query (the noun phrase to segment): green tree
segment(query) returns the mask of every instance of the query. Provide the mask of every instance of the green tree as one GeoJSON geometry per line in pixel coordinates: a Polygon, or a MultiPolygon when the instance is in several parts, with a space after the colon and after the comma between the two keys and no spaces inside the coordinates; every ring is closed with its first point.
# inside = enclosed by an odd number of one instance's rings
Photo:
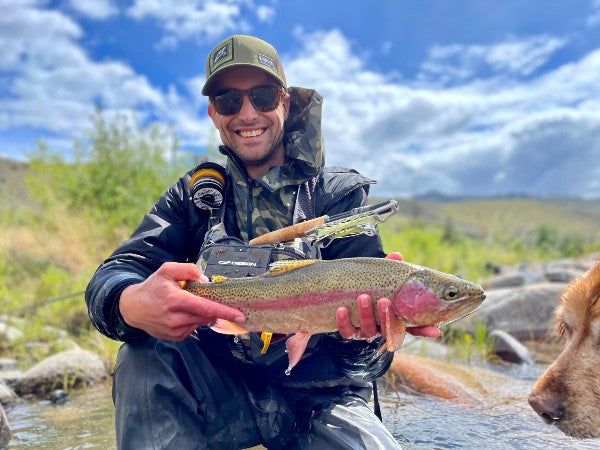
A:
{"type": "Polygon", "coordinates": [[[64,201],[69,209],[86,213],[110,227],[120,226],[133,227],[139,222],[141,215],[148,211],[156,200],[181,173],[183,169],[175,159],[178,141],[171,129],[165,125],[155,124],[143,127],[134,114],[120,114],[108,120],[101,110],[97,110],[91,118],[91,128],[85,137],[75,141],[73,161],[67,163],[62,156],[49,152],[43,144],[38,144],[38,148],[31,158],[32,173],[28,184],[34,198],[38,198],[45,207],[53,201],[64,201]],[[171,161],[166,160],[171,155],[171,161]]]}

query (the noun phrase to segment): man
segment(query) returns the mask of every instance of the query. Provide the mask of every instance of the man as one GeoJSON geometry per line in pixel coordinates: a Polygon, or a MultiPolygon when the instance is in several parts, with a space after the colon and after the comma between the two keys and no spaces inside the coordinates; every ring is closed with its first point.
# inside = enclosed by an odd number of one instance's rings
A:
{"type": "MultiPolygon", "coordinates": [[[[373,380],[385,373],[393,355],[376,353],[381,343],[369,297],[359,297],[360,327],[355,329],[343,307],[336,312],[340,332],[312,336],[304,356],[288,377],[284,340],[273,342],[264,355],[259,335],[244,339],[218,334],[205,326],[219,318],[243,324],[245,316],[239,311],[183,291],[180,281],[207,279],[195,264],[212,220],[208,212],[195,206],[190,189],[191,170],[162,196],[128,241],[124,242],[96,271],[85,293],[91,319],[102,334],[126,342],[120,350],[114,374],[113,394],[116,410],[117,441],[119,448],[244,448],[262,444],[269,448],[392,448],[398,445],[367,405],[373,380]]],[[[228,156],[222,231],[246,241],[268,232],[309,218],[340,213],[366,204],[370,181],[352,170],[323,168],[324,152],[320,131],[321,96],[313,90],[288,88],[276,49],[255,37],[235,35],[221,42],[208,56],[203,94],[210,97],[208,112],[223,141],[220,151],[228,156]]],[[[361,256],[385,257],[379,237],[362,236],[337,240],[321,251],[324,259],[361,256]]],[[[389,306],[389,300],[381,299],[377,307],[389,306]]]]}

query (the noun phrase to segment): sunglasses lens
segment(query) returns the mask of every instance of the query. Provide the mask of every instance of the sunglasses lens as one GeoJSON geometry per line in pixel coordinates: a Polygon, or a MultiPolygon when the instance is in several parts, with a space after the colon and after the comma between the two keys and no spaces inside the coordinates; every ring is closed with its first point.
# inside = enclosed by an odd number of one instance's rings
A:
{"type": "Polygon", "coordinates": [[[257,111],[266,112],[274,110],[278,105],[281,88],[273,85],[256,86],[248,91],[241,91],[232,89],[223,92],[212,97],[212,101],[216,111],[222,115],[234,115],[240,111],[243,101],[243,96],[247,94],[253,106],[257,111]]]}
{"type": "Polygon", "coordinates": [[[270,85],[266,86],[262,86],[256,87],[250,90],[250,98],[252,103],[256,110],[263,112],[271,111],[276,108],[279,102],[279,96],[280,88],[273,86],[270,85]]]}
{"type": "Polygon", "coordinates": [[[224,115],[232,115],[237,113],[241,109],[243,98],[242,94],[238,91],[234,90],[230,90],[220,95],[216,95],[213,99],[213,103],[216,110],[219,114],[224,115]]]}

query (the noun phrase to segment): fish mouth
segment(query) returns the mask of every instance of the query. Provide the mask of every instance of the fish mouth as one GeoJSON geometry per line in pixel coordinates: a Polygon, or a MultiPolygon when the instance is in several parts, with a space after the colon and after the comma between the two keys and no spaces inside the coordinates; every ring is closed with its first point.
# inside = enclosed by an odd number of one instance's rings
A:
{"type": "Polygon", "coordinates": [[[456,311],[459,315],[458,317],[448,320],[438,324],[439,325],[447,325],[462,319],[474,313],[485,299],[486,297],[485,292],[478,295],[470,298],[463,297],[463,302],[461,305],[457,305],[456,311]],[[467,310],[463,313],[461,312],[467,310]]]}
{"type": "Polygon", "coordinates": [[[448,303],[444,311],[438,311],[438,319],[435,318],[436,313],[432,313],[432,320],[418,321],[420,323],[415,323],[405,318],[408,326],[444,326],[462,319],[474,313],[485,299],[486,297],[485,293],[484,293],[470,297],[466,295],[455,300],[451,303],[448,303]],[[430,323],[421,323],[423,322],[432,322],[430,323]]]}

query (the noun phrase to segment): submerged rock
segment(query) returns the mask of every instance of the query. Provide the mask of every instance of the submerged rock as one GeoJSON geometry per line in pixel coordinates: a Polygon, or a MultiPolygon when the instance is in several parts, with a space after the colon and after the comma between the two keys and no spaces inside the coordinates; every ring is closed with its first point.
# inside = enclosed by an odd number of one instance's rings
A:
{"type": "Polygon", "coordinates": [[[462,366],[444,362],[430,358],[396,352],[393,362],[386,376],[388,389],[396,391],[433,396],[449,400],[455,403],[468,405],[484,403],[486,399],[495,396],[488,386],[484,385],[482,380],[492,380],[491,386],[496,386],[502,383],[506,383],[506,379],[500,375],[479,368],[462,366]]]}

